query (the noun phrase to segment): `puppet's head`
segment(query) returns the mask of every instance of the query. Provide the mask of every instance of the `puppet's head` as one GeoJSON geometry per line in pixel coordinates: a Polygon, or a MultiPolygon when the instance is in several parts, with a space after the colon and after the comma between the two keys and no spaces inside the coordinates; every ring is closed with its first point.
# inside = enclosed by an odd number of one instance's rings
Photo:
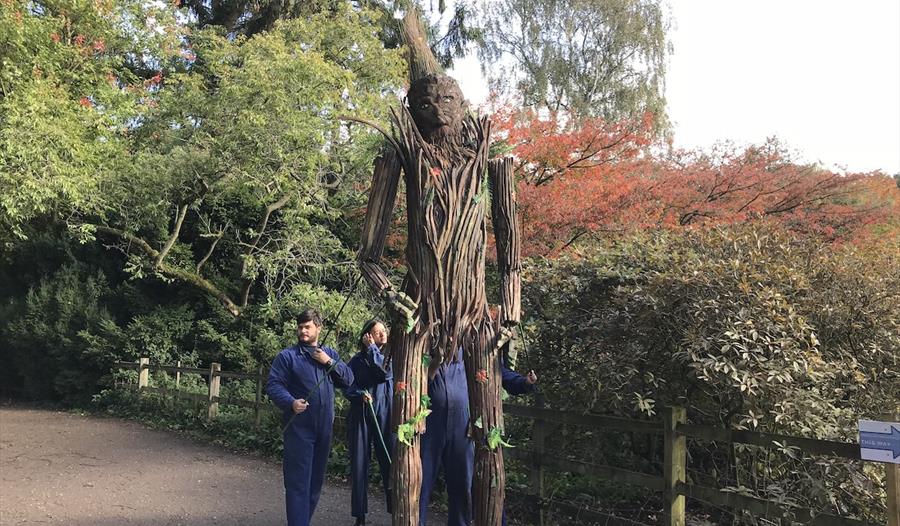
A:
{"type": "Polygon", "coordinates": [[[423,138],[430,142],[440,139],[460,134],[467,108],[465,100],[457,82],[450,77],[442,74],[430,74],[416,80],[410,87],[407,97],[410,112],[423,138]]]}

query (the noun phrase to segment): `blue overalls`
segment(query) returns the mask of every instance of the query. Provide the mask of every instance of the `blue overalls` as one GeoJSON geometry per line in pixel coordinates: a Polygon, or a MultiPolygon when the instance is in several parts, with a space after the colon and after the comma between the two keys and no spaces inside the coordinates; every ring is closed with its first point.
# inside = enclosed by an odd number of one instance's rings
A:
{"type": "Polygon", "coordinates": [[[358,518],[364,518],[367,512],[367,492],[368,474],[372,448],[374,448],[379,467],[386,496],[388,513],[392,512],[390,488],[390,463],[389,452],[393,450],[393,440],[390,428],[390,414],[392,395],[392,374],[384,368],[384,356],[376,344],[370,344],[367,350],[359,352],[347,363],[353,372],[354,383],[343,391],[351,403],[348,415],[347,428],[349,448],[351,485],[351,515],[358,518]],[[368,390],[373,399],[371,408],[363,399],[363,390],[368,390]],[[378,437],[379,428],[382,436],[378,437]]]}
{"type": "Polygon", "coordinates": [[[273,361],[265,391],[283,413],[283,425],[290,423],[283,433],[284,443],[283,467],[287,521],[289,526],[308,526],[318,501],[324,480],[327,462],[330,452],[334,414],[334,386],[345,387],[353,383],[353,373],[334,350],[328,347],[321,347],[336,364],[329,375],[326,367],[313,359],[310,353],[315,349],[302,345],[296,345],[280,352],[273,361]],[[292,408],[293,400],[302,398],[308,401],[308,409],[291,419],[294,414],[292,408]],[[321,379],[321,384],[316,391],[316,386],[321,379]]]}
{"type": "MultiPolygon", "coordinates": [[[[422,470],[422,485],[420,497],[420,526],[427,526],[427,508],[440,468],[444,467],[448,500],[448,526],[468,526],[471,522],[471,491],[474,463],[474,444],[467,435],[469,415],[468,396],[465,368],[459,349],[454,361],[448,364],[442,364],[428,385],[432,413],[426,418],[426,431],[422,438],[421,448],[422,470]]],[[[512,396],[533,391],[533,385],[529,385],[523,376],[507,368],[501,363],[502,385],[512,396]]]]}

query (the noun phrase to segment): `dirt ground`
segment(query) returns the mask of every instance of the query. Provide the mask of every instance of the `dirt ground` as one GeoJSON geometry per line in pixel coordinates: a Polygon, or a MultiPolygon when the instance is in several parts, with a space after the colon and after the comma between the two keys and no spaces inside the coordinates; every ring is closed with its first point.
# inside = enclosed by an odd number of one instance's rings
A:
{"type": "MultiPolygon", "coordinates": [[[[285,524],[281,467],[278,463],[255,457],[235,454],[170,433],[149,429],[138,423],[110,418],[100,418],[6,404],[0,408],[0,525],[53,524],[72,526],[161,525],[212,526],[264,526],[285,524]]],[[[313,520],[314,525],[353,525],[349,510],[350,492],[347,485],[329,483],[325,487],[313,520]]],[[[379,492],[370,494],[368,524],[375,526],[390,526],[390,517],[384,510],[383,497],[379,492]]],[[[443,524],[446,519],[435,515],[431,524],[443,524]]]]}

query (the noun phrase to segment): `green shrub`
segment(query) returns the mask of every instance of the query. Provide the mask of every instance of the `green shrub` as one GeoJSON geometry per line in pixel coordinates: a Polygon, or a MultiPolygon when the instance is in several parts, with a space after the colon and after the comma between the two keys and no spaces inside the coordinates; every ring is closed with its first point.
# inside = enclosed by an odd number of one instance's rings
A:
{"type": "MultiPolygon", "coordinates": [[[[700,232],[656,232],[624,238],[560,261],[530,261],[525,289],[526,333],[531,349],[523,358],[525,367],[538,370],[551,407],[650,417],[666,405],[686,406],[691,422],[836,440],[856,440],[856,419],[874,416],[898,405],[900,330],[900,255],[897,250],[826,245],[792,238],[776,228],[756,225],[700,232]]],[[[884,496],[876,482],[858,481],[859,464],[835,459],[802,460],[792,451],[762,453],[757,449],[697,444],[691,456],[698,480],[712,479],[721,486],[744,487],[764,498],[792,498],[805,506],[877,520],[883,513],[884,496]]],[[[566,437],[567,450],[603,460],[605,453],[634,466],[658,453],[653,444],[632,443],[631,437],[614,435],[599,442],[574,433],[566,437]]]]}

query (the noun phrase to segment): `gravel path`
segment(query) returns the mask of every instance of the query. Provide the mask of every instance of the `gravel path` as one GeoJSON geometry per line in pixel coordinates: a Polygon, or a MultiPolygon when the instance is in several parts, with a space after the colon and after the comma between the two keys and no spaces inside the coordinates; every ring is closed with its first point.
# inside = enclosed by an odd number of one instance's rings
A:
{"type": "MultiPolygon", "coordinates": [[[[149,429],[136,422],[14,406],[0,407],[0,525],[51,524],[74,526],[154,525],[223,526],[264,526],[284,524],[284,502],[281,469],[278,463],[255,457],[235,454],[170,433],[149,429]]],[[[313,521],[313,525],[353,525],[349,510],[350,491],[347,485],[328,483],[325,488],[313,521]]],[[[390,526],[390,517],[384,511],[382,494],[370,494],[369,525],[390,526]]],[[[432,524],[442,524],[443,520],[436,516],[432,524]]]]}

